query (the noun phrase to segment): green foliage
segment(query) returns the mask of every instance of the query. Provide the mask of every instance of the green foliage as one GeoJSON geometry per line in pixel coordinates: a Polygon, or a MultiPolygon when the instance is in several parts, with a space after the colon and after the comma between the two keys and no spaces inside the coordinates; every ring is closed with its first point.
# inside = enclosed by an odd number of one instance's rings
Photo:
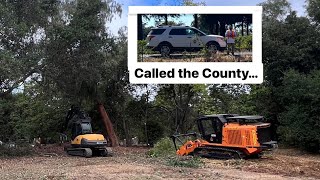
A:
{"type": "MultiPolygon", "coordinates": [[[[149,27],[144,26],[147,24],[143,24],[143,40],[145,40],[150,31],[151,31],[152,27],[153,26],[149,27]]],[[[140,41],[139,39],[138,41],[140,41]]]]}
{"type": "Polygon", "coordinates": [[[97,0],[91,1],[79,0],[65,13],[71,17],[68,19],[69,23],[59,24],[56,22],[52,29],[48,30],[48,38],[53,40],[48,45],[48,58],[43,62],[46,66],[46,81],[43,83],[47,86],[54,86],[67,97],[69,98],[72,103],[81,105],[82,101],[95,99],[99,99],[98,95],[100,90],[98,86],[101,82],[109,79],[112,75],[111,66],[116,66],[119,61],[115,61],[116,53],[115,49],[116,39],[107,34],[105,23],[110,21],[112,16],[121,12],[121,9],[118,9],[118,4],[112,1],[104,2],[97,0]]]}
{"type": "Polygon", "coordinates": [[[214,111],[212,112],[217,113],[238,113],[242,112],[241,109],[246,103],[240,102],[246,95],[246,93],[250,90],[249,86],[245,85],[227,84],[224,84],[220,85],[210,85],[209,88],[209,94],[211,98],[211,105],[214,111]],[[236,103],[240,103],[237,106],[236,103]]]}
{"type": "Polygon", "coordinates": [[[14,124],[11,121],[10,115],[14,106],[14,101],[15,101],[14,97],[9,97],[11,98],[4,99],[0,99],[0,140],[3,141],[9,140],[13,133],[13,128],[14,124]]]}
{"type": "MultiPolygon", "coordinates": [[[[317,76],[315,72],[320,68],[318,51],[319,47],[319,31],[316,24],[312,22],[306,17],[298,17],[295,11],[292,11],[289,2],[285,0],[269,0],[260,4],[263,6],[263,57],[265,81],[262,85],[251,85],[250,93],[241,95],[234,103],[230,103],[232,111],[238,110],[241,114],[246,113],[263,114],[271,124],[274,130],[278,127],[277,135],[279,135],[279,140],[285,143],[299,147],[305,148],[310,151],[317,151],[319,148],[319,131],[316,114],[317,108],[317,95],[315,91],[318,87],[316,80],[317,76]]],[[[311,2],[307,8],[312,20],[316,22],[315,8],[318,7],[311,2]]],[[[276,131],[273,131],[274,137],[276,137],[276,131]]]]}
{"type": "Polygon", "coordinates": [[[175,153],[175,149],[171,138],[166,137],[159,140],[152,149],[147,152],[147,156],[154,158],[158,158],[164,160],[166,165],[177,167],[183,167],[198,168],[202,166],[204,164],[200,157],[186,156],[177,156],[175,153]]]}
{"type": "Polygon", "coordinates": [[[320,58],[316,53],[320,47],[320,43],[315,43],[320,41],[320,33],[317,29],[315,25],[310,22],[306,17],[297,17],[295,12],[291,12],[286,18],[284,22],[278,21],[272,21],[264,23],[263,28],[264,31],[263,36],[263,62],[265,65],[265,70],[266,80],[274,86],[280,85],[283,78],[283,74],[290,69],[294,69],[300,72],[304,73],[308,73],[311,71],[320,67],[319,58],[320,58]]]}
{"type": "MultiPolygon", "coordinates": [[[[70,2],[61,1],[10,1],[4,1],[0,3],[1,20],[0,25],[1,36],[0,71],[0,114],[1,140],[14,140],[25,138],[30,140],[34,137],[55,137],[61,131],[67,109],[73,104],[78,104],[86,110],[92,110],[95,100],[103,98],[108,87],[113,87],[115,81],[123,96],[129,93],[123,88],[127,84],[126,51],[127,44],[125,28],[119,32],[119,36],[115,38],[107,33],[108,24],[114,16],[121,13],[121,6],[113,1],[103,2],[99,0],[91,1],[78,0],[70,2]],[[22,90],[15,92],[11,95],[12,91],[23,84],[22,90]]],[[[120,97],[119,93],[111,98],[120,97]]]]}
{"type": "MultiPolygon", "coordinates": [[[[200,109],[196,108],[200,106],[207,109],[208,108],[201,105],[206,100],[207,94],[207,90],[205,85],[161,85],[159,87],[158,94],[156,98],[154,103],[156,107],[163,109],[168,115],[163,118],[162,122],[167,122],[169,130],[171,135],[177,131],[181,133],[185,133],[193,129],[195,125],[194,120],[199,114],[200,109]]],[[[205,109],[201,109],[201,111],[205,111],[205,109]]]]}
{"type": "Polygon", "coordinates": [[[252,35],[247,35],[249,36],[240,36],[236,37],[236,41],[235,48],[239,49],[240,50],[250,50],[251,52],[252,48],[252,35]]]}
{"type": "MultiPolygon", "coordinates": [[[[204,46],[204,48],[202,48],[200,52],[198,54],[203,57],[206,62],[209,62],[210,60],[211,57],[212,59],[212,53],[208,50],[207,46],[204,46]]],[[[192,57],[193,56],[189,56],[191,62],[192,57]]]]}
{"type": "MultiPolygon", "coordinates": [[[[138,137],[140,141],[145,142],[147,142],[146,131],[146,127],[145,122],[149,120],[147,116],[148,112],[149,107],[150,109],[150,104],[146,102],[147,101],[143,98],[139,100],[133,98],[127,102],[126,107],[124,114],[125,118],[127,121],[127,126],[129,127],[130,131],[131,134],[138,137]]],[[[152,118],[155,120],[156,118],[154,113],[152,118]]]]}
{"type": "Polygon", "coordinates": [[[283,81],[283,85],[280,87],[278,92],[281,92],[281,101],[285,108],[285,110],[280,114],[279,119],[280,123],[279,132],[281,140],[287,143],[307,150],[312,151],[318,152],[320,148],[320,122],[319,115],[320,109],[318,105],[320,102],[320,97],[319,93],[320,87],[320,71],[318,70],[313,72],[308,75],[303,75],[295,71],[290,71],[286,73],[283,81]]]}
{"type": "Polygon", "coordinates": [[[43,97],[39,97],[33,98],[26,96],[21,95],[17,100],[15,104],[14,110],[11,115],[11,120],[17,124],[14,128],[15,132],[14,136],[17,138],[26,138],[31,139],[37,137],[44,137],[42,138],[52,137],[56,135],[56,133],[61,131],[64,122],[65,114],[67,108],[66,105],[64,107],[59,104],[62,103],[57,100],[48,101],[43,97]]]}
{"type": "Polygon", "coordinates": [[[170,138],[166,137],[159,140],[150,151],[148,151],[147,155],[150,157],[166,157],[170,156],[175,155],[175,149],[172,140],[170,138]]]}
{"type": "Polygon", "coordinates": [[[148,142],[151,146],[161,138],[163,137],[164,133],[164,129],[163,125],[159,122],[155,121],[150,121],[150,120],[146,122],[146,129],[148,138],[148,142]]]}
{"type": "Polygon", "coordinates": [[[306,1],[307,3],[307,10],[308,14],[312,19],[315,22],[319,24],[320,22],[320,10],[319,12],[320,6],[320,1],[318,0],[308,0],[306,1]]]}
{"type": "Polygon", "coordinates": [[[148,54],[154,54],[155,52],[148,48],[147,48],[146,44],[147,46],[147,41],[145,40],[138,40],[138,61],[141,62],[143,61],[143,55],[148,54]]]}
{"type": "MultiPolygon", "coordinates": [[[[276,109],[277,106],[272,98],[272,89],[264,84],[260,84],[262,85],[253,85],[247,86],[247,88],[248,92],[249,92],[250,89],[250,93],[246,93],[239,94],[234,100],[230,102],[230,110],[228,110],[232,113],[243,114],[252,114],[250,115],[259,114],[264,115],[266,119],[268,119],[276,114],[280,110],[276,109]]],[[[274,123],[276,122],[271,122],[274,123]]]]}
{"type": "Polygon", "coordinates": [[[42,66],[38,63],[43,55],[44,48],[43,44],[39,43],[43,38],[41,32],[46,26],[46,21],[50,15],[55,12],[50,8],[46,8],[49,6],[53,8],[56,4],[56,1],[41,1],[38,0],[34,1],[28,1],[24,2],[20,1],[1,1],[0,6],[0,12],[1,16],[0,23],[0,44],[1,48],[0,59],[0,97],[3,97],[11,93],[14,89],[18,87],[30,76],[39,72],[42,66]],[[36,33],[40,34],[36,39],[36,33]]]}
{"type": "Polygon", "coordinates": [[[290,3],[286,0],[266,0],[266,1],[259,4],[261,6],[263,6],[263,17],[264,21],[275,20],[282,20],[291,10],[290,3]]]}

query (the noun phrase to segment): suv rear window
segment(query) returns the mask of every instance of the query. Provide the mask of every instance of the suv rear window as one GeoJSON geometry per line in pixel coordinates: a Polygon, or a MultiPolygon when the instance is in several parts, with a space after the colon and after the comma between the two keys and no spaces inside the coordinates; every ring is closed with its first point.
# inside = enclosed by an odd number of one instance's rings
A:
{"type": "Polygon", "coordinates": [[[149,35],[160,35],[166,30],[164,29],[152,29],[149,33],[149,35]]]}
{"type": "Polygon", "coordinates": [[[169,35],[186,35],[186,29],[180,28],[178,29],[172,29],[169,33],[169,35]]]}

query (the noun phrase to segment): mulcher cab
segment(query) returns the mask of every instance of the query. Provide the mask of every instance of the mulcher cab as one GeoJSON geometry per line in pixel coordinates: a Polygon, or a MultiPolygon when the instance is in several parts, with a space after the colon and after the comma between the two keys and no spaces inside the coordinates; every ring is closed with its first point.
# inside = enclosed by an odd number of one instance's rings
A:
{"type": "Polygon", "coordinates": [[[271,150],[277,147],[277,142],[271,140],[271,124],[269,123],[262,122],[263,118],[262,116],[240,116],[233,114],[220,114],[216,115],[209,115],[198,118],[197,123],[201,138],[194,140],[190,140],[184,143],[178,150],[176,140],[182,143],[180,138],[183,136],[197,136],[197,133],[181,134],[172,136],[178,155],[193,155],[212,158],[227,159],[233,158],[240,159],[248,157],[259,157],[264,151],[271,150]]]}
{"type": "Polygon", "coordinates": [[[71,128],[71,144],[63,149],[70,155],[81,156],[86,157],[90,157],[94,154],[100,156],[106,156],[111,153],[111,149],[107,147],[107,141],[102,134],[94,134],[92,131],[91,122],[91,118],[77,107],[72,107],[67,116],[66,121],[67,127],[71,128]]]}

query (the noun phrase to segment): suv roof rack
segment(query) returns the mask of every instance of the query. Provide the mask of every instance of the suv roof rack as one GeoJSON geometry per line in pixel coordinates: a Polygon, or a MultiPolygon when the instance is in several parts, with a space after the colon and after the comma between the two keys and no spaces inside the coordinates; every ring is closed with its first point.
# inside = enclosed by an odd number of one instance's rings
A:
{"type": "Polygon", "coordinates": [[[156,27],[171,27],[171,25],[159,25],[156,27]]]}
{"type": "Polygon", "coordinates": [[[189,27],[191,26],[186,26],[172,25],[159,25],[155,27],[189,27]]]}

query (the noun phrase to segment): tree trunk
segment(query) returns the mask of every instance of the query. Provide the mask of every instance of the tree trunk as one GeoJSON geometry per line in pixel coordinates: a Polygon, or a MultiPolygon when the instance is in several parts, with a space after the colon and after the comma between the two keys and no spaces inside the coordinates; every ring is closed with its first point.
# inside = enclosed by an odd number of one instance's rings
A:
{"type": "Polygon", "coordinates": [[[98,106],[99,112],[102,118],[102,120],[106,129],[108,135],[111,142],[111,146],[114,147],[115,147],[119,146],[118,139],[117,135],[116,135],[114,130],[113,127],[111,120],[110,120],[106,111],[102,103],[99,103],[98,106]]]}
{"type": "Polygon", "coordinates": [[[216,23],[216,25],[215,34],[218,35],[219,33],[220,26],[219,23],[216,23]]]}
{"type": "Polygon", "coordinates": [[[126,118],[123,118],[123,125],[126,141],[126,142],[125,146],[129,147],[132,146],[132,142],[130,137],[128,127],[126,122],[126,118]]]}
{"type": "Polygon", "coordinates": [[[211,24],[210,23],[209,28],[210,34],[215,34],[214,31],[215,25],[211,24]]]}
{"type": "Polygon", "coordinates": [[[143,30],[142,19],[142,15],[140,14],[138,14],[138,40],[143,40],[144,39],[143,34],[143,30]]]}
{"type": "Polygon", "coordinates": [[[243,37],[244,35],[244,22],[242,20],[241,27],[241,33],[243,37]]]}
{"type": "Polygon", "coordinates": [[[194,27],[197,28],[198,28],[198,15],[196,14],[193,15],[194,19],[194,27]]]}
{"type": "Polygon", "coordinates": [[[168,15],[166,14],[164,15],[165,21],[165,25],[168,25],[168,15]]]}
{"type": "Polygon", "coordinates": [[[222,23],[220,23],[220,35],[223,36],[224,36],[226,31],[226,26],[225,28],[226,23],[224,22],[222,23]]]}

